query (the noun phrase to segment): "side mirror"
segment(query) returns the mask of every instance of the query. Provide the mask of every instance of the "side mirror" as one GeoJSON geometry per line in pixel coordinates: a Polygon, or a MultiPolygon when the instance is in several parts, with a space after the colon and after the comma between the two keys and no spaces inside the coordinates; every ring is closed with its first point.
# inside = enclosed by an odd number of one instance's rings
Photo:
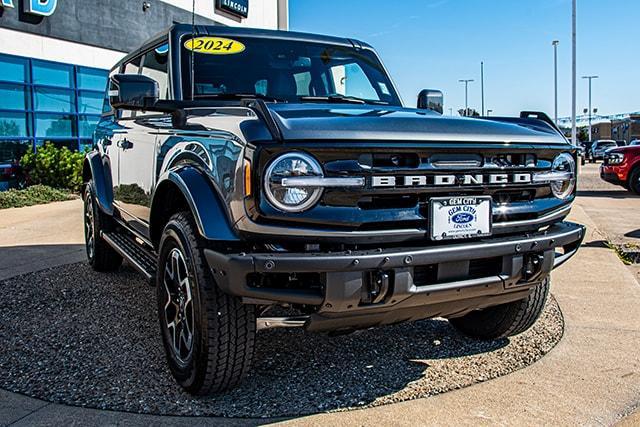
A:
{"type": "Polygon", "coordinates": [[[438,90],[425,89],[420,92],[418,96],[417,107],[419,109],[427,109],[443,114],[443,93],[438,90]]]}
{"type": "Polygon", "coordinates": [[[144,75],[130,74],[117,74],[110,77],[109,90],[108,94],[110,103],[115,109],[139,110],[143,110],[153,106],[157,102],[159,95],[159,86],[156,81],[144,75]]]}

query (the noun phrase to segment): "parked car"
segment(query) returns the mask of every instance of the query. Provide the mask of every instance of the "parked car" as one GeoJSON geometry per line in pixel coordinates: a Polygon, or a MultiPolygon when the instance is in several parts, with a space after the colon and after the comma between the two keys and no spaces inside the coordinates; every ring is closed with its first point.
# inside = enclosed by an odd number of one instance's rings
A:
{"type": "Polygon", "coordinates": [[[631,141],[630,140],[629,146],[635,146],[640,145],[640,139],[635,139],[631,141]]]}
{"type": "Polygon", "coordinates": [[[591,144],[590,150],[589,161],[592,163],[598,160],[602,160],[604,157],[604,153],[609,149],[618,147],[616,141],[612,140],[596,140],[591,144]]]}
{"type": "Polygon", "coordinates": [[[577,158],[578,158],[581,165],[584,166],[586,162],[586,149],[583,143],[580,143],[577,147],[577,158]]]}
{"type": "Polygon", "coordinates": [[[612,149],[606,152],[604,156],[604,161],[600,168],[600,175],[602,179],[613,184],[619,185],[636,194],[640,194],[640,145],[636,144],[612,149]]]}
{"type": "Polygon", "coordinates": [[[198,26],[194,35],[190,25],[177,24],[122,59],[110,72],[107,110],[94,131],[94,150],[87,155],[84,167],[84,222],[88,262],[98,271],[113,271],[126,259],[156,287],[161,334],[170,371],[187,392],[202,394],[234,388],[248,371],[254,354],[256,330],[284,327],[338,333],[433,317],[446,317],[461,332],[479,339],[495,339],[527,331],[540,315],[550,288],[550,272],[575,254],[584,236],[584,226],[565,221],[576,194],[576,151],[544,113],[524,112],[516,118],[470,118],[442,116],[442,92],[424,89],[418,96],[418,108],[405,107],[375,50],[365,42],[327,36],[216,26],[198,26]]]}

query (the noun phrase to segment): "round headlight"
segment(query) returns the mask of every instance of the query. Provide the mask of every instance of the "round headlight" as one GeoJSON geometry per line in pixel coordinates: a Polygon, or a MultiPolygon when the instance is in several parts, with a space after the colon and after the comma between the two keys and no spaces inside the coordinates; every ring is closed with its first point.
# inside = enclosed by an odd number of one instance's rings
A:
{"type": "Polygon", "coordinates": [[[264,187],[267,200],[276,208],[285,212],[301,212],[311,207],[320,199],[322,192],[322,188],[307,186],[288,186],[283,185],[283,179],[289,178],[308,177],[322,177],[323,173],[320,164],[312,157],[304,153],[296,152],[282,155],[275,159],[267,168],[265,175],[264,187]]]}
{"type": "Polygon", "coordinates": [[[574,159],[569,153],[562,153],[555,158],[552,164],[552,172],[559,172],[566,178],[551,181],[550,185],[553,195],[560,199],[567,199],[574,191],[576,183],[576,167],[574,159]]]}

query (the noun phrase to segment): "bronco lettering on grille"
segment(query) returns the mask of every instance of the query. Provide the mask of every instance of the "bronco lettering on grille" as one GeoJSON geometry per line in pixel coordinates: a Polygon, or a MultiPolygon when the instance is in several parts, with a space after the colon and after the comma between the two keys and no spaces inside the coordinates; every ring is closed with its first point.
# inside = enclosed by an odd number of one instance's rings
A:
{"type": "Polygon", "coordinates": [[[409,187],[432,186],[461,185],[479,185],[488,184],[492,185],[511,184],[528,184],[532,182],[532,176],[528,173],[518,173],[514,174],[490,174],[486,175],[480,174],[470,174],[456,175],[452,174],[446,175],[436,175],[432,176],[420,175],[402,176],[398,177],[394,176],[373,176],[371,183],[372,187],[393,187],[400,186],[409,187]]]}

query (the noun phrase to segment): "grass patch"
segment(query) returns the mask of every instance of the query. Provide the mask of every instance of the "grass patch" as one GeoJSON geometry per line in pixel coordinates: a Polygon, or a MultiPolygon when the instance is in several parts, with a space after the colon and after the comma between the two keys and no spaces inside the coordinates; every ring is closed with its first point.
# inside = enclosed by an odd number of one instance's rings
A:
{"type": "Polygon", "coordinates": [[[6,191],[0,192],[0,209],[12,208],[29,206],[48,203],[58,201],[63,201],[72,199],[76,197],[74,194],[66,190],[62,190],[43,185],[35,185],[22,190],[11,189],[6,191]]]}
{"type": "Polygon", "coordinates": [[[610,242],[607,242],[607,246],[615,252],[618,257],[624,264],[629,265],[635,264],[639,262],[638,255],[638,249],[637,245],[630,244],[620,245],[616,245],[610,242]]]}

